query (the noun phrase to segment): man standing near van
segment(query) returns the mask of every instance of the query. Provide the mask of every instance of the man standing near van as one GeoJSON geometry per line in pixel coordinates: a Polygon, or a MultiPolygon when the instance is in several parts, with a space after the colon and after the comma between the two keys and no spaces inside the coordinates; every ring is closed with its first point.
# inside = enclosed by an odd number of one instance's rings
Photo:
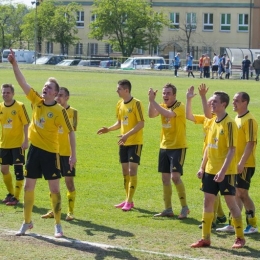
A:
{"type": "Polygon", "coordinates": [[[176,53],[178,54],[174,57],[173,65],[175,70],[174,69],[174,73],[175,77],[178,77],[178,73],[177,73],[181,63],[180,58],[180,53],[176,53]]]}

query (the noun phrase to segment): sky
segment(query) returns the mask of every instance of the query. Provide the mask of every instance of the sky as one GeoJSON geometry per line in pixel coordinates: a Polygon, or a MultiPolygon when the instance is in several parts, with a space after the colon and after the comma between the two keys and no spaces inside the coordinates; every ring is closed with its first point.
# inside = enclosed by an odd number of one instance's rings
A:
{"type": "Polygon", "coordinates": [[[12,2],[16,3],[20,3],[25,4],[30,7],[32,7],[32,3],[30,3],[36,0],[15,0],[12,2]]]}

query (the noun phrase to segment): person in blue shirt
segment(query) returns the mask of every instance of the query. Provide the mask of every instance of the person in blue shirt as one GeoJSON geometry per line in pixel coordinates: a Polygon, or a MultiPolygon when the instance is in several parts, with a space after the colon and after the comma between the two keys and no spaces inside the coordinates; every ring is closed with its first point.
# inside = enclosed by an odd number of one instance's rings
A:
{"type": "Polygon", "coordinates": [[[175,57],[174,56],[173,65],[175,69],[174,72],[175,77],[179,77],[178,76],[177,72],[179,68],[181,63],[180,58],[180,53],[177,53],[175,57]]]}
{"type": "Polygon", "coordinates": [[[193,56],[189,53],[187,53],[186,60],[186,70],[188,73],[188,78],[191,74],[193,77],[194,78],[195,77],[192,71],[193,56]]]}

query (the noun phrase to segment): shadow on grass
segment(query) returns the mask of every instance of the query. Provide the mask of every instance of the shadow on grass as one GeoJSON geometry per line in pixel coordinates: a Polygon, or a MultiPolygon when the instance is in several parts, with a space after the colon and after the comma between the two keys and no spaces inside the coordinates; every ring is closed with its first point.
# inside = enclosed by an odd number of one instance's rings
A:
{"type": "MultiPolygon", "coordinates": [[[[97,232],[108,233],[108,238],[112,240],[116,239],[118,237],[132,237],[135,235],[134,234],[130,232],[112,228],[107,226],[101,225],[96,224],[90,221],[79,219],[77,218],[72,221],[68,221],[67,223],[85,228],[86,234],[89,236],[94,236],[96,231],[97,232]]],[[[44,208],[40,208],[36,206],[33,207],[33,212],[41,215],[46,213],[48,210],[44,208]]],[[[64,219],[66,218],[66,214],[62,213],[61,214],[61,219],[65,220],[64,219]]]]}
{"type": "Polygon", "coordinates": [[[61,240],[55,240],[52,238],[42,236],[34,234],[31,234],[26,236],[30,236],[34,238],[51,244],[57,246],[69,248],[88,253],[93,254],[95,254],[95,259],[101,260],[110,257],[114,259],[122,259],[137,260],[139,259],[133,256],[127,251],[122,249],[110,247],[104,248],[98,245],[98,244],[94,245],[93,243],[82,242],[71,238],[65,237],[61,240]],[[68,239],[67,241],[65,240],[68,239]]]}
{"type": "Polygon", "coordinates": [[[180,220],[177,215],[175,215],[172,217],[155,217],[153,216],[159,212],[150,211],[140,208],[136,208],[136,207],[133,209],[139,212],[144,214],[145,215],[136,216],[139,218],[151,218],[151,219],[163,221],[164,220],[177,220],[186,224],[193,225],[197,225],[201,224],[201,221],[196,220],[198,219],[190,218],[189,216],[185,219],[180,220]]]}

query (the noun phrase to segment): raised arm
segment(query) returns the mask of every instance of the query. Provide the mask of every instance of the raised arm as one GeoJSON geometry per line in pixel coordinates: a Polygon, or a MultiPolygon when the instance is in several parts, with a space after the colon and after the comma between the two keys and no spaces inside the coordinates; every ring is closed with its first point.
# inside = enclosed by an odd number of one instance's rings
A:
{"type": "Polygon", "coordinates": [[[199,86],[198,90],[201,98],[204,114],[207,118],[211,119],[212,117],[211,109],[209,105],[207,98],[206,100],[206,95],[208,91],[208,89],[204,83],[203,83],[199,86]]]}
{"type": "Polygon", "coordinates": [[[195,120],[194,116],[192,112],[192,98],[197,94],[194,94],[194,86],[192,86],[187,90],[186,97],[186,119],[187,119],[194,122],[195,120]]]}
{"type": "Polygon", "coordinates": [[[11,64],[12,65],[15,76],[18,83],[23,90],[26,95],[28,94],[31,88],[27,83],[22,73],[19,68],[19,67],[15,58],[15,53],[10,48],[11,53],[8,56],[8,60],[11,64]]]}

